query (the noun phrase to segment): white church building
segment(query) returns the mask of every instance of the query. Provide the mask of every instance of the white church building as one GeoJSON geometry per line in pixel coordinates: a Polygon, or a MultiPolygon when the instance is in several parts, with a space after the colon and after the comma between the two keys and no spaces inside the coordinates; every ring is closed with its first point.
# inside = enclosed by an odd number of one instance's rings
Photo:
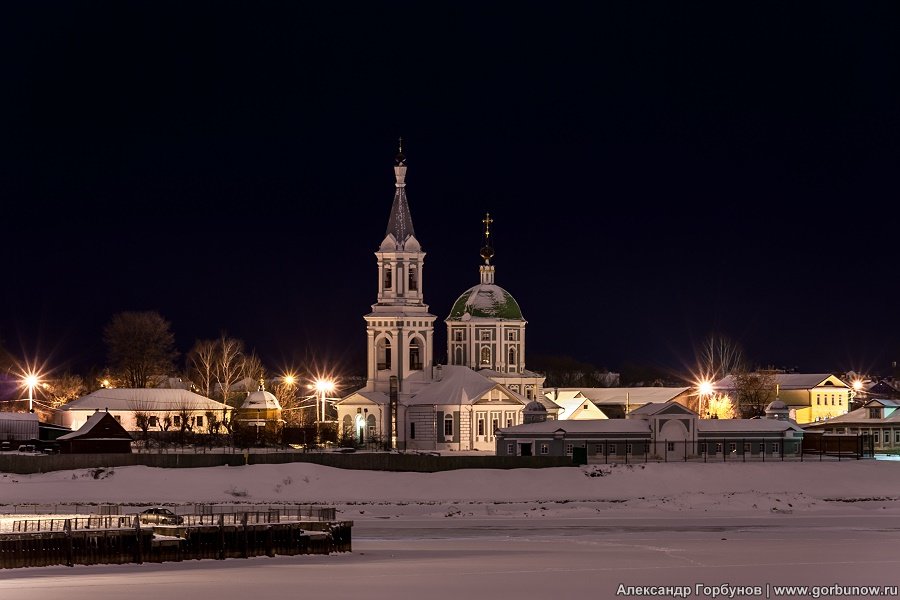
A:
{"type": "Polygon", "coordinates": [[[523,423],[523,410],[530,401],[543,403],[552,419],[561,408],[544,397],[544,376],[525,369],[525,320],[519,306],[511,294],[495,283],[495,268],[490,261],[494,254],[490,241],[491,216],[484,217],[484,243],[481,251],[480,282],[459,295],[446,320],[448,365],[436,365],[433,348],[435,316],[424,301],[424,262],[425,254],[414,230],[406,193],[407,162],[401,148],[394,165],[395,191],[385,236],[375,254],[377,261],[377,301],[365,317],[367,337],[367,385],[336,402],[341,433],[355,437],[358,442],[378,440],[391,448],[413,450],[495,450],[495,431],[523,423]]]}

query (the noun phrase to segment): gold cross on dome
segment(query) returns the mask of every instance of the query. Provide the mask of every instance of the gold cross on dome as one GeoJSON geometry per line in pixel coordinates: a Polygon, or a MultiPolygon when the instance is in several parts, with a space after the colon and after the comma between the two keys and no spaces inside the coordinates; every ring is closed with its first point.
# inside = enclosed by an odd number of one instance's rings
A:
{"type": "Polygon", "coordinates": [[[485,235],[489,237],[489,228],[491,223],[493,223],[493,220],[487,212],[485,217],[482,221],[485,225],[485,235]]]}

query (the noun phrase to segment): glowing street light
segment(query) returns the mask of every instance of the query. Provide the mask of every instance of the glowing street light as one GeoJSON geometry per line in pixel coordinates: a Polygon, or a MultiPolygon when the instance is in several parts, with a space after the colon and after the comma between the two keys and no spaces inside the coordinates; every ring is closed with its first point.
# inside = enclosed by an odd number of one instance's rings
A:
{"type": "Polygon", "coordinates": [[[30,373],[25,376],[24,381],[25,386],[28,388],[29,412],[34,413],[33,404],[34,388],[37,386],[39,381],[37,375],[33,373],[30,373]]]}
{"type": "Polygon", "coordinates": [[[698,398],[699,400],[698,405],[698,412],[702,416],[703,415],[704,401],[706,401],[706,411],[708,416],[709,408],[709,398],[713,393],[713,386],[711,381],[707,380],[702,380],[697,384],[698,398]]]}

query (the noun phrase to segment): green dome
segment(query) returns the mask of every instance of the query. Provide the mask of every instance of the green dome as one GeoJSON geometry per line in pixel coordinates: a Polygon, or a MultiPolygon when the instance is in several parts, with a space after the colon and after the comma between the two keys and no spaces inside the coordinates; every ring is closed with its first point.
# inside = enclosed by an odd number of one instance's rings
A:
{"type": "Polygon", "coordinates": [[[456,301],[451,310],[448,320],[463,320],[467,318],[490,318],[508,320],[524,320],[519,305],[509,292],[494,284],[479,284],[464,292],[456,301]],[[470,317],[464,317],[467,313],[470,317]]]}

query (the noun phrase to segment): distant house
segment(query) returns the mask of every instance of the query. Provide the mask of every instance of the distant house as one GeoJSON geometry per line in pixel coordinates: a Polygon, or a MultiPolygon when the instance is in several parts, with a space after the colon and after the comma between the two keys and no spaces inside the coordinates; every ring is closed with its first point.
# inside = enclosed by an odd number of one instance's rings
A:
{"type": "Polygon", "coordinates": [[[8,441],[35,440],[39,439],[39,422],[37,413],[19,412],[0,412],[0,441],[8,441]]]}
{"type": "MultiPolygon", "coordinates": [[[[547,399],[554,401],[558,398],[568,403],[570,398],[588,398],[607,418],[618,419],[624,418],[628,412],[645,404],[666,402],[672,400],[689,391],[690,387],[619,387],[615,388],[553,388],[546,391],[545,395],[547,399]]],[[[561,420],[567,417],[559,416],[561,420]]]]}
{"type": "Polygon", "coordinates": [[[579,390],[565,390],[550,394],[545,394],[546,397],[562,408],[556,418],[562,420],[608,419],[607,415],[593,402],[589,399],[579,390]]]}
{"type": "Polygon", "coordinates": [[[765,419],[702,419],[693,411],[671,399],[663,403],[648,403],[630,412],[627,419],[583,420],[550,420],[502,428],[497,432],[496,451],[497,456],[520,456],[541,455],[558,456],[573,455],[575,448],[584,448],[588,458],[601,456],[605,461],[612,457],[650,457],[654,459],[681,460],[703,456],[725,458],[725,454],[754,457],[790,455],[800,453],[804,430],[793,421],[786,418],[787,410],[782,403],[772,403],[765,419]]]}
{"type": "Polygon", "coordinates": [[[222,420],[232,409],[224,404],[184,389],[138,388],[104,388],[86,395],[63,406],[56,415],[57,423],[75,430],[79,428],[98,410],[108,412],[128,431],[140,431],[135,417],[135,413],[145,413],[149,418],[150,429],[156,431],[164,428],[167,422],[175,429],[180,429],[181,419],[188,419],[187,423],[190,428],[207,428],[208,413],[215,415],[216,420],[222,420]]]}
{"type": "Polygon", "coordinates": [[[900,401],[887,399],[873,399],[865,403],[862,407],[845,414],[831,418],[803,425],[804,430],[832,434],[868,434],[872,436],[875,450],[883,450],[900,448],[900,407],[900,401]]]}
{"type": "Polygon", "coordinates": [[[97,411],[76,431],[57,437],[61,452],[66,453],[130,453],[132,437],[110,413],[97,411]]]}
{"type": "MultiPolygon", "coordinates": [[[[794,420],[800,424],[809,423],[832,418],[848,412],[852,395],[852,389],[838,377],[830,374],[815,374],[778,373],[773,375],[773,384],[769,401],[779,399],[787,405],[794,420]]],[[[735,398],[737,390],[735,380],[729,375],[714,383],[712,388],[717,392],[735,398]]]]}

